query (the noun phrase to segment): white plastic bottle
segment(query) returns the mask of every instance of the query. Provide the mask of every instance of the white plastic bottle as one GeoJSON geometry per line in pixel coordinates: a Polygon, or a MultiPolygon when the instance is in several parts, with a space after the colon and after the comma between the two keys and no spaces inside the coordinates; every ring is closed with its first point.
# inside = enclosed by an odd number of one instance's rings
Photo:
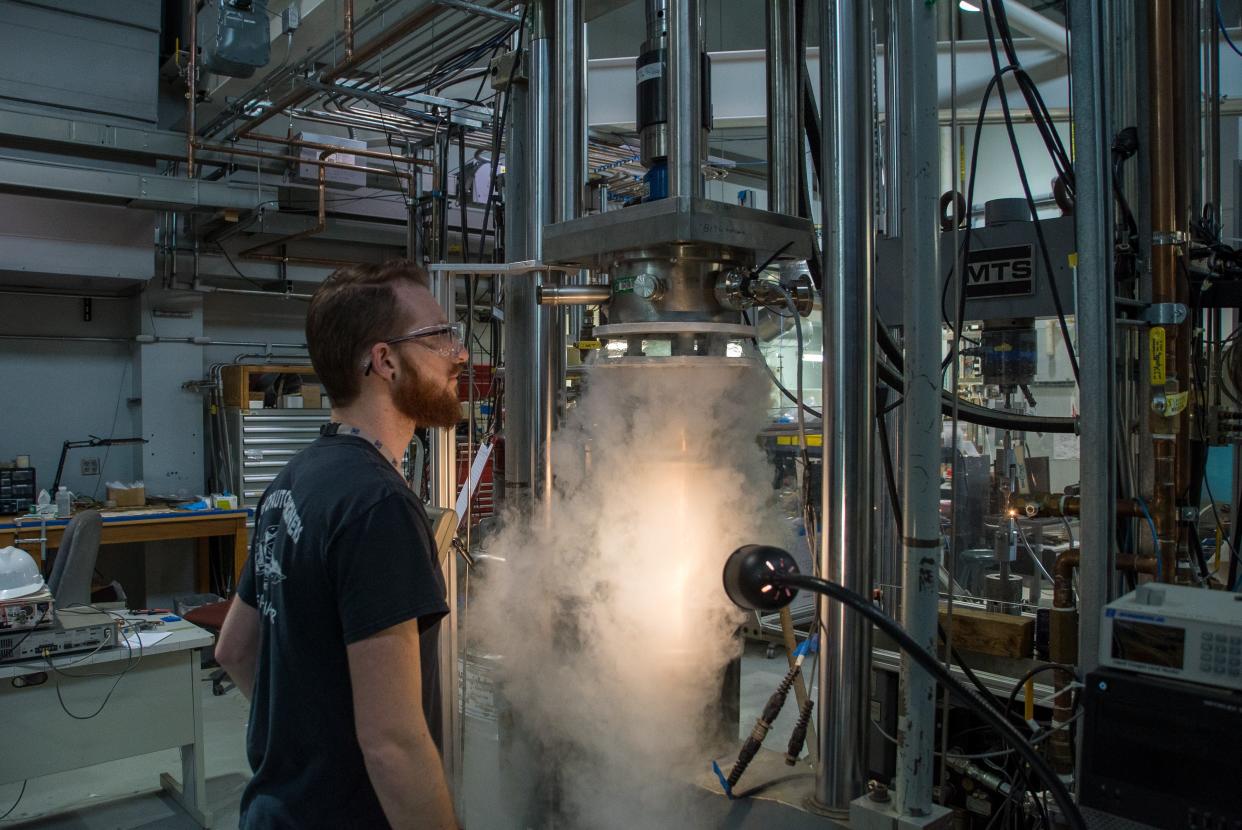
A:
{"type": "Polygon", "coordinates": [[[65,485],[61,485],[56,494],[56,514],[58,518],[66,518],[70,517],[72,510],[72,495],[65,485]]]}

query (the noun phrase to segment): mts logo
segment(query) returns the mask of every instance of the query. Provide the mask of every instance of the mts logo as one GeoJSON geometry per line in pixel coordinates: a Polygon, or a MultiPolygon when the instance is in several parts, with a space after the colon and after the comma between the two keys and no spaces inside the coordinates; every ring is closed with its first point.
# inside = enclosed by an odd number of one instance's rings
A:
{"type": "Polygon", "coordinates": [[[967,276],[966,297],[973,299],[1004,296],[1029,295],[1033,292],[1033,261],[1031,245],[1012,246],[971,251],[967,259],[967,276]]]}

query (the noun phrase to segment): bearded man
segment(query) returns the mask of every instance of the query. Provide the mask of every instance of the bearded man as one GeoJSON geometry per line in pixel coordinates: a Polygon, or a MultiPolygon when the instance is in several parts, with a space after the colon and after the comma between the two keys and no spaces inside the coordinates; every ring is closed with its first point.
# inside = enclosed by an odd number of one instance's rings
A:
{"type": "Polygon", "coordinates": [[[251,702],[246,751],[254,773],[241,802],[241,828],[457,828],[441,761],[440,705],[437,639],[439,624],[448,609],[427,514],[400,472],[400,460],[417,427],[453,427],[459,419],[458,377],[468,359],[459,326],[449,322],[427,286],[426,272],[412,262],[400,260],[379,265],[353,265],[334,272],[316,291],[307,310],[306,338],[314,368],[332,404],[332,419],[315,442],[292,458],[265,492],[256,513],[251,553],[216,647],[216,658],[251,702]]]}

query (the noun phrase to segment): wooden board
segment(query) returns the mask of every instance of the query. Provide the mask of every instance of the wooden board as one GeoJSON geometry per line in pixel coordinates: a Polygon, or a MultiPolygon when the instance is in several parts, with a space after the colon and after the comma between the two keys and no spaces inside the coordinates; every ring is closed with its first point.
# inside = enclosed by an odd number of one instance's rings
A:
{"type": "MultiPolygon", "coordinates": [[[[1035,618],[963,608],[955,605],[952,621],[952,635],[954,648],[993,655],[1016,658],[1030,657],[1033,652],[1035,618]]],[[[948,631],[949,623],[944,603],[940,607],[940,622],[948,631]]]]}

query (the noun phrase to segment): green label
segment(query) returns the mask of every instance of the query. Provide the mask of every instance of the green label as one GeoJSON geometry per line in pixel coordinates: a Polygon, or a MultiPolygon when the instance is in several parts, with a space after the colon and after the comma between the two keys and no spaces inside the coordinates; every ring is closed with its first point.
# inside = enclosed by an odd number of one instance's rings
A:
{"type": "Polygon", "coordinates": [[[613,295],[620,294],[633,293],[635,280],[635,277],[632,276],[628,277],[618,277],[613,283],[613,295]]]}

